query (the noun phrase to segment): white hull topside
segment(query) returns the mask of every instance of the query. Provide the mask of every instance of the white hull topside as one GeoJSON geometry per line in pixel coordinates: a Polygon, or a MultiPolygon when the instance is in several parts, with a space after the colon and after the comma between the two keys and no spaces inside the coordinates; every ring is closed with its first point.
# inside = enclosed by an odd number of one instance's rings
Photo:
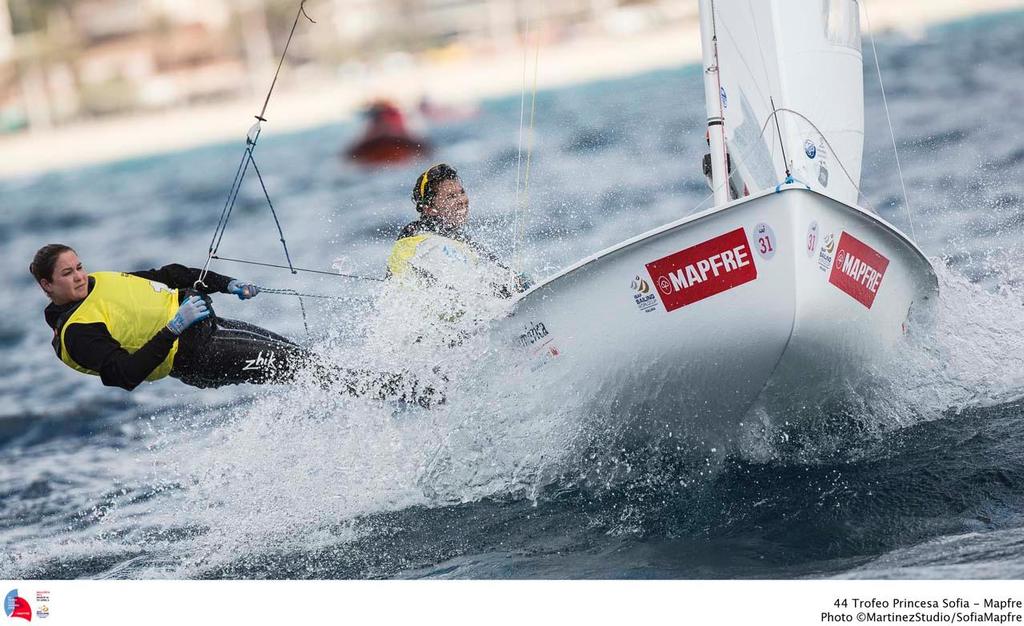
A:
{"type": "Polygon", "coordinates": [[[912,242],[878,216],[793,184],[756,195],[666,225],[589,257],[529,290],[513,306],[510,316],[498,322],[498,332],[522,354],[521,382],[579,399],[596,412],[615,418],[653,417],[657,427],[677,432],[695,429],[712,439],[732,439],[738,423],[769,386],[784,393],[811,380],[827,382],[855,376],[890,354],[903,337],[910,312],[928,308],[938,289],[932,265],[912,242]]]}

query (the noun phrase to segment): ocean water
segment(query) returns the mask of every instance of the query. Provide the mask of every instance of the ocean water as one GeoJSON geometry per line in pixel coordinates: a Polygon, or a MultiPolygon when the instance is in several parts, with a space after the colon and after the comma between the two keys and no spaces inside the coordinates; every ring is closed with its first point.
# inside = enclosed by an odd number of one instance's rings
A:
{"type": "MultiPolygon", "coordinates": [[[[176,262],[201,266],[239,157],[248,120],[239,120],[239,142],[121,163],[0,181],[0,248],[10,264],[0,328],[0,578],[975,578],[1024,576],[1024,206],[1024,12],[944,25],[917,39],[881,37],[879,52],[919,244],[937,266],[941,287],[934,328],[913,335],[899,372],[877,388],[842,390],[845,402],[801,427],[766,434],[755,450],[710,454],[661,439],[629,444],[572,428],[585,420],[553,397],[546,407],[523,406],[502,389],[501,366],[440,349],[432,357],[456,365],[458,395],[435,411],[401,410],[308,385],[195,390],[171,380],[144,385],[131,394],[76,374],[55,360],[41,312],[46,302],[26,270],[33,251],[45,242],[60,241],[76,246],[88,268],[132,270],[176,262]]],[[[539,93],[523,245],[524,268],[537,277],[552,273],[583,256],[690,212],[708,195],[699,167],[703,146],[703,99],[699,68],[690,67],[539,93]]],[[[414,215],[408,193],[424,162],[371,173],[340,162],[337,155],[360,131],[355,121],[286,136],[273,132],[274,105],[256,155],[296,264],[379,278],[396,231],[414,215]]],[[[219,262],[212,269],[270,286],[337,297],[304,300],[308,331],[296,299],[267,293],[245,304],[222,296],[214,301],[220,315],[254,321],[317,347],[327,358],[387,368],[409,365],[400,340],[417,323],[417,305],[388,307],[392,297],[378,283],[219,262]]],[[[438,154],[462,172],[478,236],[504,255],[511,255],[519,125],[519,97],[483,103],[478,117],[430,129],[438,154]]],[[[866,131],[863,190],[872,207],[905,231],[910,231],[870,51],[865,41],[866,131]]],[[[220,254],[279,263],[284,258],[259,186],[251,178],[243,188],[220,254]]]]}

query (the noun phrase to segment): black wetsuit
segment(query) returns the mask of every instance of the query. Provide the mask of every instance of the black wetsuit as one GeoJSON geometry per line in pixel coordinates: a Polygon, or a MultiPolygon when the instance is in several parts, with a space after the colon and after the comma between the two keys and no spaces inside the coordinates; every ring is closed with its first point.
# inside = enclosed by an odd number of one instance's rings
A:
{"type": "MultiPolygon", "coordinates": [[[[170,375],[189,385],[203,388],[242,383],[284,382],[292,378],[298,365],[308,357],[302,348],[280,335],[248,323],[216,317],[211,308],[211,316],[187,329],[178,337],[165,327],[137,351],[129,353],[113,338],[104,323],[72,324],[64,334],[64,344],[74,362],[99,374],[103,384],[133,390],[166,358],[176,338],[179,343],[170,375]]],[[[209,271],[204,279],[205,287],[192,291],[201,271],[173,263],[162,268],[131,272],[135,276],[159,282],[179,291],[179,303],[189,295],[198,292],[210,304],[208,295],[217,292],[226,293],[230,278],[209,271]]],[[[60,358],[60,330],[81,302],[62,305],[49,304],[44,312],[47,323],[55,332],[53,346],[60,358]]],[[[90,277],[90,291],[94,281],[90,277]]]]}
{"type": "MultiPolygon", "coordinates": [[[[170,375],[191,386],[205,388],[244,383],[283,383],[292,381],[301,369],[308,366],[319,384],[351,395],[416,403],[425,407],[444,401],[443,393],[435,388],[421,384],[412,376],[330,366],[317,361],[307,350],[278,334],[245,322],[217,317],[210,306],[211,317],[190,326],[181,334],[170,375]]],[[[72,359],[85,368],[99,373],[103,384],[133,390],[167,357],[176,337],[165,326],[137,351],[129,353],[113,338],[103,323],[74,323],[64,334],[64,343],[72,359]]],[[[232,279],[212,272],[206,274],[203,289],[193,290],[201,271],[173,263],[158,269],[130,272],[136,276],[159,282],[179,291],[179,302],[198,292],[210,304],[209,293],[224,292],[232,279]]],[[[61,349],[60,330],[81,302],[64,305],[49,304],[44,312],[47,323],[54,331],[53,347],[59,359],[61,349]]],[[[90,292],[95,279],[90,278],[90,292]]]]}

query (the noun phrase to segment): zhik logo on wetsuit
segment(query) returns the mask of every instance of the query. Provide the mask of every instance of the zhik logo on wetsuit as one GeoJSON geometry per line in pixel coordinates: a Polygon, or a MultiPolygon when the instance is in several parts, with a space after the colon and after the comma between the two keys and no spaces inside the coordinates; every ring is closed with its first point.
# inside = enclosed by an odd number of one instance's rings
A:
{"type": "Polygon", "coordinates": [[[259,370],[273,367],[275,363],[275,354],[270,350],[265,357],[263,351],[260,351],[255,359],[251,359],[245,360],[246,364],[242,369],[243,371],[254,370],[259,370]]]}

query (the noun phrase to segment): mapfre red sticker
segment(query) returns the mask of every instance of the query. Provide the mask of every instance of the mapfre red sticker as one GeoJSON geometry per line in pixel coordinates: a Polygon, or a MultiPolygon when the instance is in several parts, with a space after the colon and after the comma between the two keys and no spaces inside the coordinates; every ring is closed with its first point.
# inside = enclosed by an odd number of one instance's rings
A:
{"type": "Polygon", "coordinates": [[[869,309],[871,308],[889,263],[888,259],[866,244],[844,231],[841,235],[834,262],[828,281],[845,292],[869,309]]]}
{"type": "Polygon", "coordinates": [[[646,267],[658,291],[665,309],[672,311],[757,279],[757,271],[744,229],[740,228],[646,264],[646,267]]]}

